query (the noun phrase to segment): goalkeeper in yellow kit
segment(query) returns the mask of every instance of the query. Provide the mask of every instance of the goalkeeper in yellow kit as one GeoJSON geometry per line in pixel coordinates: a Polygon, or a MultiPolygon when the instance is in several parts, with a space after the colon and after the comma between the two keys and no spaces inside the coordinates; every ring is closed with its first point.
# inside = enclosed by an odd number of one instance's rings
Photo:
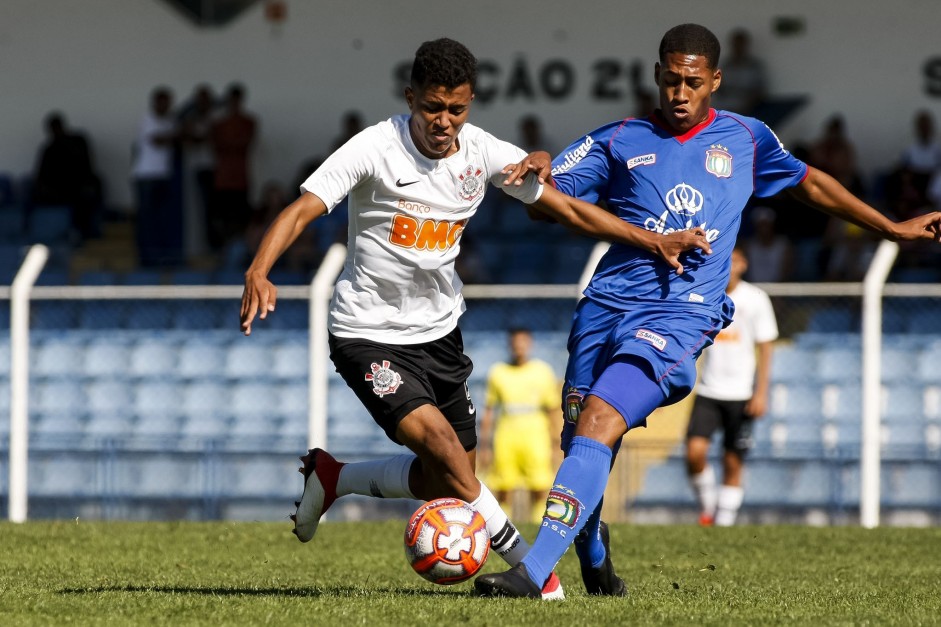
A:
{"type": "Polygon", "coordinates": [[[487,384],[486,405],[481,424],[481,466],[491,468],[487,482],[508,512],[511,491],[522,488],[529,493],[529,515],[532,521],[540,522],[545,508],[545,500],[553,480],[553,450],[558,448],[558,432],[561,427],[561,410],[559,406],[560,383],[551,367],[544,361],[529,358],[534,340],[528,329],[514,329],[509,332],[510,362],[495,364],[489,371],[487,384]]]}

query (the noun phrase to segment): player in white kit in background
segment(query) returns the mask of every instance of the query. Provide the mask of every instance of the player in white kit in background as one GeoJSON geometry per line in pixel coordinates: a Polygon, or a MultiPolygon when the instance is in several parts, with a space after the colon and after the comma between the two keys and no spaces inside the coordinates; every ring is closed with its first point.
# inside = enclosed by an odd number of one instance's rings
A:
{"type": "Polygon", "coordinates": [[[687,469],[691,485],[700,506],[700,525],[732,526],[743,501],[742,471],[746,455],[752,444],[752,424],[767,411],[773,343],[778,338],[778,329],[770,298],[763,290],[741,279],[749,267],[744,250],[738,246],[733,250],[729,284],[726,291],[736,306],[732,322],[718,334],[714,344],[706,349],[687,434],[687,469]],[[707,460],[712,435],[718,429],[723,430],[723,482],[717,488],[715,472],[707,460]]]}

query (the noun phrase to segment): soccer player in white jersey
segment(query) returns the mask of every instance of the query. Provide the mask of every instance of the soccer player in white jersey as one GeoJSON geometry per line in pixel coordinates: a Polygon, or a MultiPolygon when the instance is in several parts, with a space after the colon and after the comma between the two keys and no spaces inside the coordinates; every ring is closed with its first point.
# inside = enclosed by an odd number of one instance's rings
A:
{"type": "Polygon", "coordinates": [[[778,336],[777,324],[770,298],[764,291],[742,279],[749,265],[743,247],[737,246],[732,251],[730,277],[726,292],[736,306],[731,323],[718,334],[713,345],[704,352],[704,359],[686,438],[687,470],[692,488],[700,506],[700,525],[732,526],[743,501],[742,470],[746,456],[752,445],[752,424],[765,413],[768,402],[773,344],[778,336]],[[723,482],[717,490],[715,471],[706,460],[712,436],[720,428],[723,433],[723,482]]]}
{"type": "MultiPolygon", "coordinates": [[[[472,504],[485,518],[495,551],[511,565],[517,564],[529,548],[489,490],[475,477],[476,413],[466,382],[472,369],[456,322],[465,308],[454,266],[463,230],[481,202],[488,182],[500,186],[504,181],[503,168],[522,159],[526,153],[466,122],[474,92],[477,59],[462,45],[446,38],[424,43],[417,51],[405,95],[410,114],[397,116],[363,130],[336,151],[302,184],[300,197],[281,212],[266,233],[246,276],[241,311],[241,329],[248,336],[257,313],[262,320],[275,309],[276,289],[266,278],[276,260],[309,224],[349,196],[350,249],[330,305],[329,342],[333,364],[390,439],[409,448],[411,453],[371,462],[340,463],[323,450],[313,449],[303,458],[304,491],[293,518],[297,537],[305,543],[315,535],[321,516],[339,496],[357,494],[385,498],[460,498],[472,504]]],[[[570,198],[532,178],[528,184],[502,188],[509,194],[577,232],[642,248],[666,260],[677,272],[683,272],[678,255],[692,248],[710,251],[703,229],[660,235],[635,227],[588,203],[570,198]]],[[[545,581],[542,598],[562,598],[562,588],[554,574],[545,581]]]]}

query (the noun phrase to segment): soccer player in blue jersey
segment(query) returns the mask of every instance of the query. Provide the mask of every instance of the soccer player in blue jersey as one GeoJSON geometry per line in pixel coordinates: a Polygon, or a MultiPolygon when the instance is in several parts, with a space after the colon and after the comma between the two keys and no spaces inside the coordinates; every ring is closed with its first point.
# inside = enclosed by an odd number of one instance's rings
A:
{"type": "Polygon", "coordinates": [[[601,501],[613,459],[623,435],[644,423],[654,409],[674,403],[691,393],[696,377],[696,359],[732,317],[733,305],[725,293],[733,249],[744,207],[752,196],[767,197],[786,189],[806,204],[894,240],[941,239],[941,213],[932,213],[896,224],[846,190],[832,178],[791,156],[762,121],[710,108],[711,94],[720,87],[719,42],[708,29],[691,23],[670,28],[661,41],[654,72],[659,91],[659,108],[649,118],[620,120],[600,128],[577,140],[550,165],[548,153],[534,153],[507,171],[510,184],[532,172],[567,194],[593,202],[602,200],[623,220],[661,234],[699,227],[705,231],[712,248],[711,256],[695,250],[685,254],[683,274],[677,274],[648,252],[614,244],[600,262],[574,316],[564,388],[565,422],[562,443],[566,456],[557,473],[537,539],[522,562],[507,572],[479,576],[474,584],[481,595],[539,598],[540,587],[573,541],[589,594],[626,595],[626,584],[613,572],[606,526],[600,521],[601,501]]]}

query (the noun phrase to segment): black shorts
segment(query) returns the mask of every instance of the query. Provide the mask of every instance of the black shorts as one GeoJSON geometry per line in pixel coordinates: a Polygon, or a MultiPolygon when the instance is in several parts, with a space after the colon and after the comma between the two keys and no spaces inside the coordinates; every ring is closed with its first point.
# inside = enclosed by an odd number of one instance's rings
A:
{"type": "Polygon", "coordinates": [[[470,358],[465,354],[460,330],[456,328],[445,337],[427,343],[407,345],[394,345],[353,338],[329,337],[330,357],[338,372],[391,440],[401,444],[395,435],[399,422],[412,411],[425,404],[435,405],[450,423],[466,451],[473,450],[477,446],[476,409],[471,399],[467,381],[473,368],[470,358]]]}
{"type": "Polygon", "coordinates": [[[726,451],[737,453],[742,459],[753,446],[752,430],[753,419],[746,415],[744,411],[747,401],[725,401],[697,396],[694,403],[689,422],[687,433],[687,438],[697,436],[711,439],[714,432],[721,427],[723,431],[723,446],[726,451]]]}

